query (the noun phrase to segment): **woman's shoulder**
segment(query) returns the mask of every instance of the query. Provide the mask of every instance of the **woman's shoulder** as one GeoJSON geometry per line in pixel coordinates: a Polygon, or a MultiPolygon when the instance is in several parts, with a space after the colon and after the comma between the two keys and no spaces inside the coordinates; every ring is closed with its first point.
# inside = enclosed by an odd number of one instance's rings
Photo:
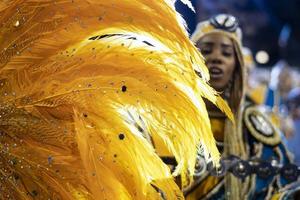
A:
{"type": "Polygon", "coordinates": [[[281,139],[280,132],[265,112],[263,107],[250,102],[251,103],[248,102],[244,108],[242,117],[243,119],[244,128],[248,130],[247,133],[255,140],[266,145],[275,146],[279,145],[281,143],[281,139]]]}

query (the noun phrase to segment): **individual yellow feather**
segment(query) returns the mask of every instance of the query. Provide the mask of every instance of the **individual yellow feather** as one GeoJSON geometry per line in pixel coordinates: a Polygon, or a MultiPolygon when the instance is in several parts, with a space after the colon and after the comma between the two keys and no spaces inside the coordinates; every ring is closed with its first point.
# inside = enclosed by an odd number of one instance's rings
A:
{"type": "Polygon", "coordinates": [[[191,182],[194,171],[197,148],[203,148],[208,160],[218,163],[219,155],[211,132],[209,120],[203,97],[218,105],[231,117],[229,108],[211,87],[206,84],[209,78],[203,59],[197,50],[189,40],[171,1],[129,0],[76,0],[39,1],[35,0],[15,0],[0,3],[0,84],[1,101],[0,108],[0,149],[0,173],[4,178],[0,180],[0,199],[162,199],[183,199],[182,193],[174,181],[173,176],[181,175],[183,187],[191,182]],[[160,137],[179,163],[173,175],[157,154],[151,140],[154,135],[160,137]],[[195,74],[194,69],[202,75],[202,80],[195,74]]]}

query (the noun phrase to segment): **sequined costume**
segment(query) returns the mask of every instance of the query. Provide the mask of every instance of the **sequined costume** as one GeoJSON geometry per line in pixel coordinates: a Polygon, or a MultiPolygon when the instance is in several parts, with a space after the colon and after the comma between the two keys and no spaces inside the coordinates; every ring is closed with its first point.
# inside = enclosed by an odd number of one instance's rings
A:
{"type": "MultiPolygon", "coordinates": [[[[187,186],[193,176],[197,149],[204,151],[208,162],[218,163],[219,155],[210,127],[209,119],[204,102],[203,97],[216,104],[231,116],[228,106],[207,83],[208,73],[200,54],[187,37],[181,18],[174,9],[173,1],[165,0],[148,1],[144,0],[54,0],[15,0],[0,2],[0,51],[0,91],[1,95],[0,108],[0,199],[49,199],[53,200],[64,199],[183,199],[182,192],[175,182],[169,169],[162,161],[151,144],[151,136],[162,139],[162,145],[169,150],[178,163],[174,175],[180,175],[182,184],[187,186]],[[197,77],[194,69],[203,77],[197,77]]],[[[181,0],[189,6],[189,1],[181,0]]]]}
{"type": "Polygon", "coordinates": [[[224,95],[235,114],[235,124],[231,123],[221,115],[213,112],[209,112],[213,131],[215,136],[224,134],[224,139],[217,142],[218,146],[223,158],[228,158],[231,164],[230,174],[228,170],[222,177],[213,177],[208,170],[201,154],[198,155],[197,169],[195,175],[195,180],[193,184],[185,189],[186,199],[192,200],[199,199],[269,199],[285,186],[292,181],[280,175],[276,175],[270,166],[271,164],[284,166],[291,162],[289,158],[288,153],[282,143],[278,131],[264,114],[260,112],[255,103],[249,98],[244,97],[245,76],[244,61],[242,58],[241,45],[241,32],[234,17],[229,15],[225,15],[221,14],[206,21],[199,23],[191,38],[196,43],[204,36],[213,33],[225,35],[232,40],[238,63],[238,67],[234,74],[233,82],[228,90],[224,92],[224,95]],[[232,162],[237,158],[238,162],[232,162]]]}

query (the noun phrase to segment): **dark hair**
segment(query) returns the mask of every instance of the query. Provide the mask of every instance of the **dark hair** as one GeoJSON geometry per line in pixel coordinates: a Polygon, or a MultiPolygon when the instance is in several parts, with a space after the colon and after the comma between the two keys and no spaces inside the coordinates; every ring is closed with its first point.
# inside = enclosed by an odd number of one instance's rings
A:
{"type": "Polygon", "coordinates": [[[234,54],[236,62],[236,65],[232,76],[231,79],[232,82],[230,90],[230,96],[228,100],[229,101],[229,105],[233,112],[236,113],[239,109],[243,97],[244,89],[244,76],[245,76],[240,62],[239,61],[238,56],[236,50],[236,48],[234,48],[234,54]]]}

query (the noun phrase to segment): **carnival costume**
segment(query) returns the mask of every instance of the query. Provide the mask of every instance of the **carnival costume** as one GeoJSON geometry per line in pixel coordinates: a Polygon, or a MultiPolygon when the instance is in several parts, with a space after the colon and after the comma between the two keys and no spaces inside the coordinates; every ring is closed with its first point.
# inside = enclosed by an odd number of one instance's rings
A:
{"type": "Polygon", "coordinates": [[[196,43],[203,37],[209,34],[217,33],[228,37],[232,40],[237,62],[237,66],[234,71],[232,81],[224,92],[223,95],[227,100],[235,115],[235,124],[231,123],[220,114],[209,111],[212,127],[214,133],[224,132],[224,140],[217,142],[219,149],[222,153],[224,168],[218,174],[223,174],[220,178],[211,176],[211,173],[206,169],[203,157],[198,155],[198,163],[199,169],[196,174],[195,180],[193,185],[185,188],[186,199],[238,199],[268,199],[276,194],[289,183],[296,180],[283,174],[290,165],[290,161],[288,153],[282,143],[278,131],[264,114],[260,112],[255,103],[248,98],[244,98],[245,76],[245,71],[244,62],[241,49],[241,31],[235,18],[229,15],[222,14],[214,17],[207,21],[199,23],[195,31],[191,37],[192,41],[196,43]],[[275,169],[280,169],[282,173],[278,173],[275,169]],[[274,166],[280,166],[284,168],[277,168],[274,166]]]}

